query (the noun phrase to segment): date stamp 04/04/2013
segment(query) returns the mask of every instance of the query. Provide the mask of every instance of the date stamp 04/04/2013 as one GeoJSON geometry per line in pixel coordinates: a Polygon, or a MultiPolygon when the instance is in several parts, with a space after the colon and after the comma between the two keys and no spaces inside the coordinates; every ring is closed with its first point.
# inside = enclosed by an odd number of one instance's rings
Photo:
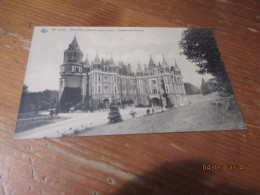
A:
{"type": "Polygon", "coordinates": [[[241,171],[245,168],[244,167],[242,163],[240,164],[209,164],[211,163],[205,164],[206,163],[202,164],[202,170],[205,171],[241,171]]]}

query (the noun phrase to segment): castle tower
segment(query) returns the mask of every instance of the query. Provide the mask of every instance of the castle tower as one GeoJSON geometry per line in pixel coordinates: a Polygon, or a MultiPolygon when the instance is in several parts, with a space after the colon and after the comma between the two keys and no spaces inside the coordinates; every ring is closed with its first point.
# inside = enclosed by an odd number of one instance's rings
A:
{"type": "Polygon", "coordinates": [[[69,45],[68,49],[64,51],[64,59],[63,64],[71,63],[75,63],[80,64],[82,62],[83,54],[79,47],[76,37],[76,35],[73,40],[69,45]]]}
{"type": "Polygon", "coordinates": [[[83,58],[83,54],[78,44],[76,36],[75,36],[73,40],[69,45],[67,49],[64,52],[64,56],[63,63],[60,67],[60,76],[61,76],[60,80],[60,84],[59,97],[61,98],[63,92],[66,87],[73,88],[82,88],[82,77],[83,67],[82,62],[83,58]]]}

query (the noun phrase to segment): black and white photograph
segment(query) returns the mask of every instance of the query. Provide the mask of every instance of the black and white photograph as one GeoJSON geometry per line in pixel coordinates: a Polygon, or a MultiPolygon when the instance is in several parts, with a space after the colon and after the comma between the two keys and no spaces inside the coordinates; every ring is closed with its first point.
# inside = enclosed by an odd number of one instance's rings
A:
{"type": "Polygon", "coordinates": [[[203,28],[110,27],[35,27],[31,45],[14,137],[16,139],[109,135],[202,131],[233,130],[246,129],[244,121],[237,102],[212,30],[203,28]]]}

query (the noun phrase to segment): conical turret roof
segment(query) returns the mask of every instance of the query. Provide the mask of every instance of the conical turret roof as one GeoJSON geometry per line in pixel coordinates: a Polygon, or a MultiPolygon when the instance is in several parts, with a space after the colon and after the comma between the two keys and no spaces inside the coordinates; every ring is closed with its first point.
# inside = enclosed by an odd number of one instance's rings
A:
{"type": "Polygon", "coordinates": [[[98,53],[97,53],[95,58],[93,62],[93,64],[100,64],[101,63],[98,53]]]}
{"type": "Polygon", "coordinates": [[[178,65],[176,61],[176,59],[174,59],[175,61],[175,69],[179,69],[178,65]]]}
{"type": "Polygon", "coordinates": [[[109,61],[109,66],[110,66],[114,67],[115,65],[112,55],[111,53],[111,57],[109,61]]]}
{"type": "Polygon", "coordinates": [[[84,66],[90,66],[90,65],[89,61],[88,56],[87,56],[84,62],[84,66]]]}
{"type": "Polygon", "coordinates": [[[76,51],[81,52],[81,50],[80,50],[76,36],[74,36],[74,38],[72,42],[71,41],[71,45],[70,43],[69,46],[67,50],[70,51],[76,51]]]}
{"type": "Polygon", "coordinates": [[[162,67],[164,68],[168,66],[168,65],[164,57],[164,56],[163,54],[162,67]]]}
{"type": "Polygon", "coordinates": [[[156,66],[153,60],[151,55],[150,54],[150,58],[148,66],[150,68],[152,68],[156,66]]]}

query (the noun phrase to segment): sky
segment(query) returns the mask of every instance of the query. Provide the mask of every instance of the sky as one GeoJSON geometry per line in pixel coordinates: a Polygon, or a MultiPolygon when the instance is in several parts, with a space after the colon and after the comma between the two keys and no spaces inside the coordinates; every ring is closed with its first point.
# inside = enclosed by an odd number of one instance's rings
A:
{"type": "Polygon", "coordinates": [[[178,44],[181,39],[181,35],[185,28],[156,28],[126,27],[41,27],[35,27],[29,56],[25,79],[25,83],[28,87],[29,91],[33,92],[42,91],[47,89],[52,90],[59,90],[59,74],[60,66],[63,62],[64,52],[72,41],[75,35],[76,36],[79,46],[84,55],[82,60],[85,60],[87,56],[90,62],[95,58],[97,51],[100,58],[108,59],[112,56],[116,64],[120,61],[131,64],[132,71],[136,72],[138,62],[143,69],[145,63],[147,66],[151,55],[156,64],[162,61],[163,54],[166,60],[169,65],[173,65],[175,59],[182,72],[184,82],[189,82],[197,86],[201,85],[202,76],[206,80],[213,77],[210,75],[200,75],[195,71],[198,69],[195,64],[188,61],[184,55],[180,55],[181,51],[178,44]]]}

